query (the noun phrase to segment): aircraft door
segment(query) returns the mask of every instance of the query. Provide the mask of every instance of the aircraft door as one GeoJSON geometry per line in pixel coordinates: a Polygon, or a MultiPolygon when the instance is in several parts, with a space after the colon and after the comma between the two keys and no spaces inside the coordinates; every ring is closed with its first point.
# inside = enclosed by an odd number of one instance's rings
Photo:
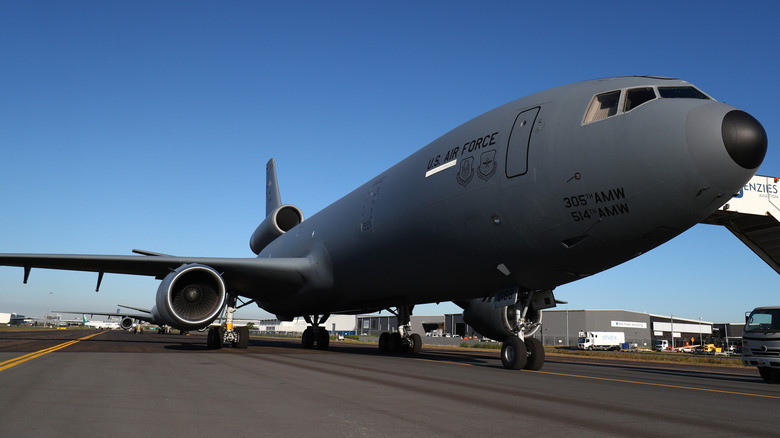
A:
{"type": "Polygon", "coordinates": [[[528,171],[528,163],[529,147],[533,128],[540,108],[536,107],[522,112],[516,117],[508,142],[506,162],[506,176],[510,178],[526,174],[528,171]]]}

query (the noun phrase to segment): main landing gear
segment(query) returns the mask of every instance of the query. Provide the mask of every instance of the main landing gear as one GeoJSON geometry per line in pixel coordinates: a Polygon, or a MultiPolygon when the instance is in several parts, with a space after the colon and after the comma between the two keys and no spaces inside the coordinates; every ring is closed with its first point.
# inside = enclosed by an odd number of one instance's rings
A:
{"type": "Polygon", "coordinates": [[[212,349],[221,349],[224,343],[240,349],[244,349],[248,348],[249,336],[249,327],[243,326],[234,328],[234,314],[238,308],[248,305],[253,302],[243,303],[240,307],[236,307],[237,303],[237,295],[230,294],[227,299],[225,324],[218,326],[212,326],[208,328],[207,343],[207,348],[212,349]]]}
{"type": "Polygon", "coordinates": [[[312,349],[315,347],[320,350],[328,349],[330,338],[329,332],[324,327],[320,327],[320,324],[324,324],[331,314],[327,313],[321,316],[319,315],[305,315],[304,318],[310,326],[305,329],[302,336],[302,346],[307,349],[312,349]]]}
{"type": "Polygon", "coordinates": [[[380,335],[378,345],[380,350],[384,352],[418,354],[422,346],[422,339],[420,335],[415,333],[411,333],[410,319],[414,305],[411,306],[399,306],[396,311],[388,309],[392,314],[396,315],[398,324],[397,331],[392,333],[384,332],[380,335]]]}
{"type": "Polygon", "coordinates": [[[523,369],[532,370],[537,370],[541,369],[544,363],[545,357],[544,349],[542,344],[538,339],[530,337],[523,340],[516,336],[509,336],[503,341],[501,352],[501,358],[502,364],[505,368],[515,370],[523,369]]]}
{"type": "Polygon", "coordinates": [[[529,321],[526,317],[532,301],[534,291],[530,291],[521,299],[522,309],[520,312],[514,311],[514,320],[512,326],[513,335],[507,337],[503,342],[501,352],[501,357],[502,365],[507,369],[518,370],[522,369],[531,370],[540,370],[544,364],[545,358],[545,353],[543,345],[538,339],[531,337],[541,327],[538,322],[529,321]]]}

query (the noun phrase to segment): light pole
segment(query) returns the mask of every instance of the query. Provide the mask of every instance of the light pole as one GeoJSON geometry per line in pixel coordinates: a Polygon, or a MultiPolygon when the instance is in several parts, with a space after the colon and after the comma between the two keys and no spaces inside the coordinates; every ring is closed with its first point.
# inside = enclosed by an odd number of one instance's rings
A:
{"type": "Polygon", "coordinates": [[[46,324],[51,323],[52,318],[51,317],[51,303],[53,292],[49,292],[48,306],[46,320],[46,324]]]}
{"type": "Polygon", "coordinates": [[[702,335],[702,332],[701,317],[699,317],[699,325],[700,341],[700,345],[703,349],[702,335]]]}
{"type": "Polygon", "coordinates": [[[674,350],[674,341],[673,322],[673,314],[670,314],[670,323],[671,327],[670,332],[670,340],[671,340],[670,344],[671,350],[674,350]]]}

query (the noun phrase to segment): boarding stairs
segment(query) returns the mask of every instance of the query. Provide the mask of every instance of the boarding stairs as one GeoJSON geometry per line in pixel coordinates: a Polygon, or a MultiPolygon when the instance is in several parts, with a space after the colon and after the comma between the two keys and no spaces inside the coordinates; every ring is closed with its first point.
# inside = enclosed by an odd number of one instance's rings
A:
{"type": "Polygon", "coordinates": [[[701,223],[725,226],[772,268],[780,274],[780,185],[780,178],[756,175],[744,186],[740,192],[701,223]]]}

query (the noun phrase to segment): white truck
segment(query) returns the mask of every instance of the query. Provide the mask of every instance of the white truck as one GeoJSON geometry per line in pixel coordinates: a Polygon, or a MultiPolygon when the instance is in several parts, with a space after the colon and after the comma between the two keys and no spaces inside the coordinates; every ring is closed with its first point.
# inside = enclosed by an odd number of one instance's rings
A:
{"type": "Polygon", "coordinates": [[[596,349],[607,350],[614,350],[619,351],[621,348],[621,344],[625,344],[625,336],[623,332],[579,332],[578,348],[584,350],[592,350],[596,349]]]}
{"type": "Polygon", "coordinates": [[[757,366],[762,379],[767,383],[780,384],[780,307],[759,307],[746,315],[746,323],[744,327],[742,342],[742,363],[746,366],[757,366]]]}

